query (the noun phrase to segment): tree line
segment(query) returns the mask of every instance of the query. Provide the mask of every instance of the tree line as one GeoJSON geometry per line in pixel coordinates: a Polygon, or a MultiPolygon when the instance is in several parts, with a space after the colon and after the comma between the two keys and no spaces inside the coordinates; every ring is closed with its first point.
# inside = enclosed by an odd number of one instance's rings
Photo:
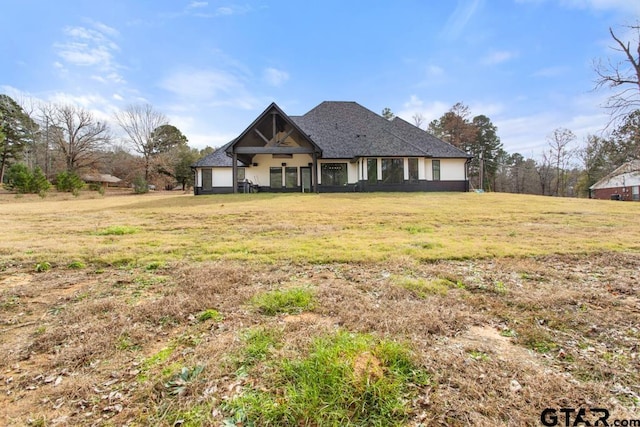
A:
{"type": "Polygon", "coordinates": [[[87,109],[73,105],[26,102],[20,104],[6,94],[0,94],[0,182],[17,191],[38,193],[48,190],[48,181],[54,181],[59,190],[72,191],[83,186],[82,176],[94,174],[108,174],[122,179],[125,185],[133,185],[142,192],[147,191],[150,185],[163,188],[172,188],[179,184],[183,190],[193,185],[193,174],[190,167],[199,157],[212,151],[208,146],[204,151],[189,147],[187,137],[177,128],[170,124],[166,116],[147,104],[133,105],[115,113],[112,119],[125,137],[115,137],[109,121],[99,119],[87,109]]]}
{"type": "MultiPolygon", "coordinates": [[[[593,64],[596,75],[596,89],[606,88],[613,91],[604,106],[610,113],[610,121],[606,129],[597,135],[589,135],[580,144],[572,130],[562,127],[551,130],[546,139],[546,146],[536,159],[527,158],[520,153],[507,153],[500,139],[497,128],[486,115],[472,116],[469,107],[460,102],[455,104],[439,118],[429,123],[426,130],[434,135],[473,156],[469,168],[469,180],[472,188],[489,191],[535,194],[544,195],[589,197],[589,187],[626,162],[640,158],[640,24],[627,26],[637,37],[633,42],[624,41],[609,29],[614,45],[613,49],[621,54],[622,59],[618,62],[610,59],[597,61],[593,64]]],[[[418,112],[413,117],[414,124],[420,128],[426,119],[418,112]]],[[[393,113],[388,107],[382,110],[383,117],[393,119],[393,113]]]]}
{"type": "MultiPolygon", "coordinates": [[[[44,192],[52,180],[60,190],[73,191],[82,185],[81,175],[91,173],[111,174],[145,192],[149,183],[163,188],[180,184],[184,190],[193,184],[193,174],[190,167],[198,158],[213,151],[211,147],[201,150],[189,147],[187,137],[149,104],[132,105],[114,114],[111,121],[100,120],[88,110],[72,105],[25,102],[20,104],[7,95],[0,94],[0,181],[20,191],[44,192]],[[114,122],[125,137],[115,138],[109,122],[114,122]]],[[[612,91],[605,106],[611,118],[607,131],[597,135],[588,135],[579,147],[575,149],[576,135],[569,129],[560,127],[549,132],[546,147],[537,159],[527,158],[520,153],[505,152],[496,127],[486,115],[472,116],[470,108],[459,101],[439,118],[429,123],[426,130],[471,155],[468,174],[471,187],[478,190],[561,196],[588,196],[590,186],[625,162],[640,158],[640,23],[627,27],[637,38],[632,42],[624,41],[609,29],[614,45],[613,49],[621,54],[621,60],[600,60],[594,63],[597,89],[604,88],[612,91]]],[[[426,120],[421,114],[414,114],[413,121],[420,128],[426,120]]],[[[388,119],[393,118],[392,110],[385,108],[381,114],[388,119]]]]}

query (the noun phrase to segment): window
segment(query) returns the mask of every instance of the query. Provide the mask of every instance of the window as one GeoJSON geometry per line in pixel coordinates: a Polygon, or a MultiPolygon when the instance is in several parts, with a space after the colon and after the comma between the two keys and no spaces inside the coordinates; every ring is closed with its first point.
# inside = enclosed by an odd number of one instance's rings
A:
{"type": "Polygon", "coordinates": [[[285,170],[285,184],[286,188],[293,188],[297,187],[298,181],[298,172],[296,167],[286,167],[285,170]]]}
{"type": "Polygon", "coordinates": [[[202,188],[206,190],[208,190],[212,189],[212,169],[208,168],[206,169],[202,169],[202,188]]]}
{"type": "Polygon", "coordinates": [[[435,181],[439,181],[440,179],[440,160],[432,160],[432,170],[433,180],[435,181]]]}
{"type": "Polygon", "coordinates": [[[237,181],[244,181],[245,179],[245,168],[243,167],[238,167],[237,170],[237,181]]]}
{"type": "Polygon", "coordinates": [[[416,158],[409,158],[408,161],[408,168],[409,182],[412,183],[417,183],[419,174],[418,173],[418,159],[416,158]]]}
{"type": "Polygon", "coordinates": [[[347,163],[325,163],[321,165],[321,182],[323,185],[342,186],[347,184],[347,163]]]}
{"type": "Polygon", "coordinates": [[[282,168],[280,167],[271,167],[270,170],[270,187],[273,188],[282,188],[282,168]]]}
{"type": "Polygon", "coordinates": [[[367,162],[367,177],[368,175],[367,182],[370,184],[376,184],[378,179],[377,174],[377,159],[368,159],[367,162]]]}
{"type": "Polygon", "coordinates": [[[383,183],[388,184],[402,184],[404,181],[404,176],[403,159],[382,159],[382,179],[383,183]]]}

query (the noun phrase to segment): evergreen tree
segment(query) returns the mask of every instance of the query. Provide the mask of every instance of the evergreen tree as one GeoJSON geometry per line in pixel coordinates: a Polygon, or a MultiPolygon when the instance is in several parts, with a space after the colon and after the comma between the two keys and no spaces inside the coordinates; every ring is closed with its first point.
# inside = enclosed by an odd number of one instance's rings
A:
{"type": "Polygon", "coordinates": [[[0,129],[5,138],[0,138],[0,182],[4,181],[3,180],[5,169],[10,162],[20,160],[22,154],[24,150],[25,144],[29,143],[33,135],[32,130],[38,128],[35,123],[12,98],[4,94],[0,94],[0,129]]]}

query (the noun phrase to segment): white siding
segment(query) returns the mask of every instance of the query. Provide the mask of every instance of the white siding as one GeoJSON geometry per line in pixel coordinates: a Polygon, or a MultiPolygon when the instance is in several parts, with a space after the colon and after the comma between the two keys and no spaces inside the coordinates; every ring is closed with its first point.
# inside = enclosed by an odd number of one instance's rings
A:
{"type": "MultiPolygon", "coordinates": [[[[466,159],[440,159],[440,180],[465,180],[465,167],[466,159]]],[[[433,176],[432,159],[424,158],[418,158],[418,180],[433,180],[433,176]]],[[[356,166],[356,177],[361,176],[365,181],[368,177],[366,162],[368,158],[362,158],[356,166]]],[[[404,158],[404,179],[408,180],[409,169],[408,164],[408,158],[404,158]]],[[[377,171],[378,177],[382,177],[382,164],[381,157],[377,157],[377,171]]],[[[351,173],[349,176],[349,182],[353,183],[351,173]]]]}
{"type": "MultiPolygon", "coordinates": [[[[295,155],[291,158],[273,158],[271,154],[260,154],[253,157],[253,163],[258,165],[245,167],[245,178],[252,182],[254,184],[262,186],[270,186],[270,167],[282,167],[282,163],[286,163],[286,167],[308,167],[312,161],[312,157],[307,154],[299,154],[295,155]]],[[[298,169],[298,185],[300,185],[300,172],[298,169]]],[[[283,178],[284,176],[284,169],[283,171],[283,178]]]]}
{"type": "Polygon", "coordinates": [[[213,168],[213,176],[212,187],[233,187],[232,168],[213,168]]]}
{"type": "Polygon", "coordinates": [[[465,167],[466,159],[440,159],[441,169],[441,181],[457,181],[465,179],[465,167]]]}
{"type": "Polygon", "coordinates": [[[421,180],[427,180],[426,167],[427,160],[423,158],[418,158],[418,179],[421,180]]]}
{"type": "Polygon", "coordinates": [[[465,169],[466,159],[426,159],[425,164],[425,175],[427,180],[432,181],[433,179],[433,169],[432,160],[440,160],[440,181],[458,181],[465,180],[465,169]]]}

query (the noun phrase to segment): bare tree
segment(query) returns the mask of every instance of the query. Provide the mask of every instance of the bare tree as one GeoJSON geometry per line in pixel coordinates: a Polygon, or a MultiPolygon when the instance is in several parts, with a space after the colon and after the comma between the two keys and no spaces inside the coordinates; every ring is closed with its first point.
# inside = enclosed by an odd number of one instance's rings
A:
{"type": "Polygon", "coordinates": [[[111,140],[108,125],[95,119],[92,113],[82,108],[70,105],[51,105],[42,107],[43,113],[48,121],[49,133],[48,137],[53,145],[61,154],[65,161],[67,170],[75,172],[82,169],[95,166],[99,160],[99,153],[107,147],[111,140]]]}
{"type": "Polygon", "coordinates": [[[569,161],[571,160],[572,154],[569,150],[569,144],[575,140],[576,138],[571,130],[564,128],[556,128],[547,139],[549,144],[550,149],[549,153],[550,157],[549,160],[555,167],[555,184],[554,195],[558,196],[562,196],[566,195],[566,171],[569,161]]]}
{"type": "Polygon", "coordinates": [[[610,49],[622,53],[622,60],[613,60],[609,58],[605,63],[600,59],[594,63],[594,69],[598,76],[596,80],[596,89],[606,87],[617,91],[609,97],[605,106],[610,112],[611,116],[610,124],[619,121],[635,110],[640,109],[640,22],[626,27],[636,34],[634,42],[624,41],[609,28],[609,32],[616,44],[610,49]]]}
{"type": "Polygon", "coordinates": [[[421,113],[415,113],[412,117],[413,120],[416,127],[420,128],[421,126],[425,121],[426,120],[423,114],[421,113]]]}
{"type": "Polygon", "coordinates": [[[126,134],[132,149],[143,157],[145,174],[144,179],[148,182],[152,158],[156,150],[156,145],[154,141],[154,131],[159,127],[168,124],[168,119],[162,113],[155,111],[151,105],[147,104],[139,104],[137,105],[131,105],[124,110],[115,114],[116,121],[126,134]]]}
{"type": "Polygon", "coordinates": [[[546,195],[551,185],[552,171],[553,171],[551,157],[552,159],[552,154],[551,150],[545,151],[543,153],[541,162],[536,164],[536,170],[539,180],[541,195],[546,195]]]}

